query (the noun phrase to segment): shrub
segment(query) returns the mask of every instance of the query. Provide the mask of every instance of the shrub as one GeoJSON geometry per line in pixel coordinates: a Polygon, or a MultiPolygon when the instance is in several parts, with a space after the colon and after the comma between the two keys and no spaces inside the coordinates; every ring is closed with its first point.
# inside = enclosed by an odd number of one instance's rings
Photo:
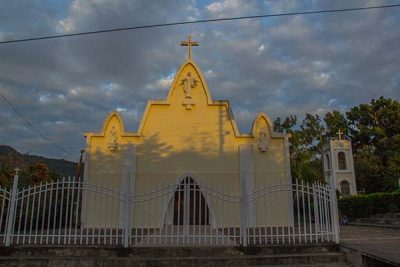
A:
{"type": "Polygon", "coordinates": [[[391,193],[374,193],[366,195],[360,195],[345,197],[338,201],[338,206],[340,213],[354,219],[355,218],[359,218],[368,217],[372,215],[379,214],[389,213],[394,212],[400,212],[400,192],[395,192],[391,193]]]}

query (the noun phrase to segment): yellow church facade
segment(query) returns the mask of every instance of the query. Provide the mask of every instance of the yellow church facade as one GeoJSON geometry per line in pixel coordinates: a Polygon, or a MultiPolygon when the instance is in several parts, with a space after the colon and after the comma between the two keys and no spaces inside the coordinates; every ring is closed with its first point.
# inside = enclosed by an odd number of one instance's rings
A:
{"type": "MultiPolygon", "coordinates": [[[[176,206],[185,201],[198,202],[207,207],[205,212],[201,206],[197,217],[208,216],[197,223],[218,227],[228,224],[235,227],[240,225],[240,204],[230,207],[217,204],[217,198],[206,192],[208,188],[226,195],[238,196],[238,201],[259,189],[279,184],[291,185],[289,146],[288,135],[275,133],[270,118],[264,113],[259,113],[254,120],[250,133],[240,133],[229,102],[225,100],[213,100],[205,78],[198,66],[189,55],[177,72],[165,100],[149,100],[137,131],[133,132],[126,131],[123,117],[116,111],[112,111],[105,120],[101,132],[85,132],[86,152],[84,182],[112,188],[120,192],[125,192],[134,198],[165,187],[172,186],[173,190],[178,190],[176,194],[167,193],[159,204],[144,203],[136,202],[127,216],[132,227],[138,227],[146,222],[148,226],[161,228],[166,225],[185,224],[176,213],[176,206]],[[189,201],[181,197],[180,185],[186,187],[191,182],[200,193],[202,199],[191,196],[189,201]]],[[[246,207],[248,224],[257,225],[288,226],[292,224],[290,216],[290,202],[292,198],[290,191],[282,191],[279,199],[263,200],[264,205],[255,200],[246,207]]],[[[94,227],[98,224],[112,226],[122,225],[126,218],[120,213],[125,208],[117,200],[106,216],[100,218],[97,211],[100,205],[93,196],[87,195],[84,199],[83,223],[88,227],[94,227]]],[[[192,225],[193,218],[189,218],[186,222],[192,225]]],[[[195,205],[188,204],[189,209],[195,205]]]]}

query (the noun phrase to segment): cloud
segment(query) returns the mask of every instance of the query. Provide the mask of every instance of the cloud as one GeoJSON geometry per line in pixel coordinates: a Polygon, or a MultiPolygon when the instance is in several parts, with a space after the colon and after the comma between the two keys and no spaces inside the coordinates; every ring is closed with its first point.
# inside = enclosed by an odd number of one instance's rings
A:
{"type": "Polygon", "coordinates": [[[241,1],[239,0],[226,0],[222,1],[217,1],[210,3],[207,7],[207,8],[210,12],[217,13],[226,13],[227,11],[234,10],[238,10],[240,7],[241,1]]]}
{"type": "MultiPolygon", "coordinates": [[[[400,52],[396,45],[400,42],[400,19],[396,8],[369,11],[296,16],[190,25],[120,32],[5,45],[0,45],[0,90],[18,109],[28,119],[54,142],[70,151],[74,156],[67,156],[39,137],[16,116],[0,98],[0,139],[3,144],[10,144],[23,152],[30,151],[34,154],[78,160],[80,148],[84,146],[83,132],[100,130],[104,119],[111,110],[120,110],[129,130],[136,130],[148,100],[165,98],[176,70],[186,56],[186,50],[178,45],[190,33],[201,45],[193,49],[193,57],[203,71],[214,99],[229,99],[241,130],[248,133],[254,116],[262,110],[273,118],[289,115],[301,116],[307,112],[323,114],[327,110],[349,108],[381,95],[399,100],[400,52]]],[[[0,40],[86,31],[198,19],[348,7],[374,5],[379,1],[274,1],[233,0],[211,1],[150,1],[104,0],[18,1],[1,3],[0,16],[0,40]]]]}
{"type": "Polygon", "coordinates": [[[175,70],[172,72],[167,76],[163,76],[153,82],[146,85],[145,88],[151,90],[164,90],[169,89],[171,85],[175,75],[176,70],[175,70]]]}

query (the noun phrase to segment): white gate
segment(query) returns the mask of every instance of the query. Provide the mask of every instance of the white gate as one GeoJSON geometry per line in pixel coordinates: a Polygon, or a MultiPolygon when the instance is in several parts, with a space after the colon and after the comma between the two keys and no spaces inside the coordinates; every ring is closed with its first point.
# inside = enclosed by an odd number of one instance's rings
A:
{"type": "Polygon", "coordinates": [[[134,246],[166,246],[197,245],[240,245],[241,241],[240,228],[240,197],[230,194],[226,194],[219,192],[208,186],[198,183],[191,177],[185,177],[181,182],[152,191],[145,194],[140,194],[132,196],[132,202],[133,226],[129,245],[134,246]]]}
{"type": "Polygon", "coordinates": [[[302,243],[339,242],[336,197],[327,185],[316,183],[311,185],[301,183],[272,185],[243,196],[221,192],[188,176],[177,183],[149,191],[143,194],[130,195],[115,189],[68,179],[46,183],[18,190],[18,175],[14,175],[14,187],[10,190],[0,188],[0,244],[9,245],[42,245],[134,246],[237,246],[302,243]]]}

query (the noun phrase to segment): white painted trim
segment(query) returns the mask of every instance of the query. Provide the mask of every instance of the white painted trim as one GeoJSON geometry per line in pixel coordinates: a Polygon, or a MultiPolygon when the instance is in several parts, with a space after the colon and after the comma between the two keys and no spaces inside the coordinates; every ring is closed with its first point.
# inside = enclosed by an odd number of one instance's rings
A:
{"type": "MultiPolygon", "coordinates": [[[[245,186],[240,191],[241,193],[245,192],[245,198],[250,194],[255,191],[255,184],[253,154],[253,145],[239,145],[239,159],[240,179],[240,183],[241,187],[245,186]]],[[[248,217],[247,220],[247,226],[254,226],[256,222],[256,207],[254,201],[247,205],[247,213],[248,217]]]]}
{"type": "Polygon", "coordinates": [[[352,173],[352,171],[348,169],[344,170],[338,170],[335,172],[340,173],[344,173],[344,174],[348,173],[352,173]]]}

